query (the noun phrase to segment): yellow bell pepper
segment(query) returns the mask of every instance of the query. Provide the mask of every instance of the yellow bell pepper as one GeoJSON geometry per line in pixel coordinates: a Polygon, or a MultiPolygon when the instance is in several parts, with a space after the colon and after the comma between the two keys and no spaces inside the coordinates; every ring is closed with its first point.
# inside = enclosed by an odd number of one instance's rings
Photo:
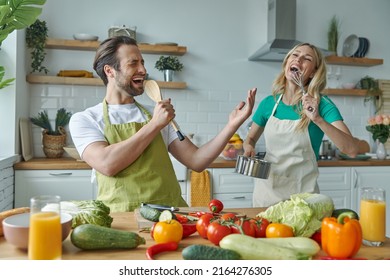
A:
{"type": "Polygon", "coordinates": [[[322,240],[321,243],[323,251],[329,255],[330,257],[343,259],[353,257],[359,250],[361,246],[362,242],[362,231],[361,226],[358,220],[352,219],[349,211],[344,213],[340,214],[338,218],[332,217],[327,217],[323,219],[321,227],[322,240]]]}

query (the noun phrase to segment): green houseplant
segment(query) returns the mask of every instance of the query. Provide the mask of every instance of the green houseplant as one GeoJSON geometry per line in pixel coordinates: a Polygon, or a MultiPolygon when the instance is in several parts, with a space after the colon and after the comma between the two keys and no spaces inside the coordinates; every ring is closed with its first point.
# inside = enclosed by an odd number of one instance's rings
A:
{"type": "Polygon", "coordinates": [[[335,14],[331,19],[329,24],[328,33],[328,50],[335,53],[336,56],[337,54],[337,49],[339,37],[339,24],[340,26],[339,20],[335,14]]]}
{"type": "Polygon", "coordinates": [[[46,40],[48,36],[48,30],[46,22],[38,19],[26,29],[26,40],[27,46],[31,51],[31,64],[32,72],[39,71],[37,72],[42,72],[42,71],[46,74],[49,72],[47,68],[42,65],[46,55],[45,50],[45,46],[46,40]]]}
{"type": "Polygon", "coordinates": [[[156,69],[163,72],[164,74],[164,80],[167,81],[172,81],[174,72],[178,72],[182,70],[183,69],[183,65],[176,56],[160,56],[160,58],[156,61],[155,66],[156,69]]]}
{"type": "MultiPolygon", "coordinates": [[[[7,38],[9,34],[16,30],[25,28],[29,26],[34,23],[37,18],[41,13],[42,8],[38,6],[41,6],[45,4],[46,0],[0,0],[0,48],[3,41],[7,38]]],[[[4,66],[0,66],[0,89],[1,89],[9,85],[15,80],[14,78],[3,80],[5,72],[4,66]]]]}
{"type": "Polygon", "coordinates": [[[382,91],[379,87],[378,80],[374,79],[375,78],[368,76],[364,76],[366,77],[361,78],[359,82],[358,83],[358,88],[362,89],[366,89],[367,91],[366,95],[364,99],[364,103],[366,103],[372,100],[374,104],[376,110],[375,113],[376,113],[383,107],[382,91]]]}
{"type": "Polygon", "coordinates": [[[66,137],[67,135],[64,127],[68,124],[72,115],[71,113],[66,111],[66,109],[62,108],[57,111],[55,121],[55,125],[54,129],[53,129],[47,113],[45,110],[38,113],[38,116],[29,118],[33,124],[42,128],[43,129],[42,133],[43,139],[42,137],[43,150],[46,156],[50,158],[57,158],[62,157],[64,151],[63,147],[66,146],[66,137]]]}

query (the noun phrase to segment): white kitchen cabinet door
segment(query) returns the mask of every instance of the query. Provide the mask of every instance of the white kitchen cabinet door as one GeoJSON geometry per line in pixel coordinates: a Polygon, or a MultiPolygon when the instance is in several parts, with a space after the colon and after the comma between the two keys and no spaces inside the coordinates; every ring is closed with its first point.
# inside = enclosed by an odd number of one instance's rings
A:
{"type": "Polygon", "coordinates": [[[59,195],[62,201],[69,200],[89,200],[94,199],[96,195],[91,180],[91,170],[15,170],[15,207],[29,206],[31,197],[39,195],[59,195]]]}
{"type": "Polygon", "coordinates": [[[252,199],[254,184],[254,179],[251,177],[236,173],[234,168],[214,168],[210,169],[212,178],[213,198],[220,199],[224,204],[224,208],[231,208],[252,207],[252,199]]]}
{"type": "Polygon", "coordinates": [[[320,167],[319,169],[318,186],[319,184],[320,193],[327,195],[332,198],[336,209],[339,208],[351,208],[352,204],[351,202],[352,198],[351,193],[351,167],[320,167]]]}
{"type": "Polygon", "coordinates": [[[252,197],[253,199],[253,193],[236,193],[238,194],[233,193],[229,193],[227,194],[213,194],[213,198],[217,199],[223,202],[224,206],[224,208],[251,208],[253,202],[252,197]]]}
{"type": "Polygon", "coordinates": [[[356,167],[352,168],[352,175],[353,187],[352,191],[353,197],[353,209],[357,209],[357,212],[360,213],[360,192],[361,188],[366,187],[380,187],[386,191],[386,236],[390,237],[390,166],[373,166],[371,167],[356,167]]]}

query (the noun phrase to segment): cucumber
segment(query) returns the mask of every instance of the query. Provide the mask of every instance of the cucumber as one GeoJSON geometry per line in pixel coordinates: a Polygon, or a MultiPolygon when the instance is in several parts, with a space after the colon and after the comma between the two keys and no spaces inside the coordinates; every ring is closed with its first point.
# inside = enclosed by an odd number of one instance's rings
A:
{"type": "Polygon", "coordinates": [[[264,242],[261,238],[255,238],[247,235],[237,234],[230,234],[221,239],[219,246],[222,248],[232,250],[236,252],[240,255],[242,259],[247,260],[306,260],[311,259],[312,256],[293,249],[274,244],[268,242],[264,242]]]}
{"type": "Polygon", "coordinates": [[[182,250],[182,255],[183,259],[188,260],[238,260],[242,258],[237,252],[230,250],[214,246],[195,244],[196,245],[191,245],[187,247],[182,250]]]}
{"type": "Polygon", "coordinates": [[[352,214],[348,216],[353,217],[351,218],[355,219],[359,220],[359,216],[354,210],[345,208],[341,208],[339,209],[335,209],[332,213],[332,217],[338,218],[339,215],[346,212],[350,212],[352,214]]]}
{"type": "Polygon", "coordinates": [[[165,221],[169,221],[177,218],[176,217],[170,210],[163,210],[160,215],[159,218],[159,220],[160,222],[165,221]]]}
{"type": "Polygon", "coordinates": [[[127,231],[110,228],[92,224],[83,224],[78,226],[72,231],[71,236],[71,241],[73,245],[79,248],[84,250],[105,249],[132,249],[146,243],[144,238],[140,236],[136,233],[127,231]]]}
{"type": "Polygon", "coordinates": [[[159,216],[160,218],[161,213],[159,210],[146,205],[144,205],[140,207],[140,213],[142,217],[150,221],[157,222],[159,221],[159,216]]]}

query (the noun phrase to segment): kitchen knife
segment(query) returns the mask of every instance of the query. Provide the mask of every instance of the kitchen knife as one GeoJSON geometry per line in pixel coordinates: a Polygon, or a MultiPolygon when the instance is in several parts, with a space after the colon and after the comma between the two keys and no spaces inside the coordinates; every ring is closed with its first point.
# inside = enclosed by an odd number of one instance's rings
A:
{"type": "Polygon", "coordinates": [[[141,207],[143,206],[147,206],[155,209],[162,210],[169,210],[173,212],[175,212],[179,211],[179,208],[171,206],[155,204],[143,203],[142,201],[141,206],[141,207]]]}

